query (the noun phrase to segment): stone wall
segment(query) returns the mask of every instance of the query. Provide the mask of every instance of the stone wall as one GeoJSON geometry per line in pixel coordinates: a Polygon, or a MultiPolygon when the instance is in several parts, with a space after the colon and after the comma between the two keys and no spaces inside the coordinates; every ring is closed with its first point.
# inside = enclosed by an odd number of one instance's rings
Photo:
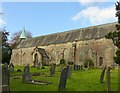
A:
{"type": "MultiPolygon", "coordinates": [[[[69,42],[60,44],[54,44],[43,46],[38,46],[38,48],[42,48],[45,49],[46,52],[49,57],[49,64],[54,63],[58,64],[60,63],[60,59],[64,58],[66,61],[67,62],[74,62],[74,59],[76,64],[80,65],[84,64],[85,60],[90,59],[93,61],[95,66],[99,66],[100,65],[99,61],[102,60],[103,60],[103,65],[113,65],[114,63],[114,62],[113,58],[115,49],[114,45],[113,45],[111,40],[108,40],[104,38],[100,38],[102,39],[96,39],[81,41],[77,41],[77,40],[73,42],[69,42]],[[73,44],[76,44],[76,52],[74,50],[73,44]],[[74,55],[74,51],[76,54],[77,55],[74,55]]],[[[33,53],[33,51],[35,47],[30,47],[28,48],[21,48],[12,50],[12,54],[11,61],[14,65],[26,65],[28,64],[33,65],[34,58],[33,53]]]]}

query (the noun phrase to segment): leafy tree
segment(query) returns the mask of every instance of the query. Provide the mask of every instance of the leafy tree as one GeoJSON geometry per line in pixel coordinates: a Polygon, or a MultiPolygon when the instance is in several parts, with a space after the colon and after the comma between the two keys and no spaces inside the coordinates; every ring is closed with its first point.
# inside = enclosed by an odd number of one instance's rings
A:
{"type": "Polygon", "coordinates": [[[8,39],[7,36],[9,35],[9,31],[8,33],[5,29],[3,30],[2,31],[1,29],[0,34],[2,40],[1,44],[2,42],[2,47],[1,46],[0,48],[2,48],[2,64],[3,63],[7,62],[9,64],[11,57],[12,51],[10,46],[8,42],[7,43],[8,39]]]}
{"type": "Polygon", "coordinates": [[[120,69],[120,1],[115,4],[116,5],[116,9],[117,13],[116,11],[116,17],[118,17],[118,24],[116,24],[116,31],[112,32],[109,32],[105,37],[108,39],[112,39],[112,40],[114,44],[118,49],[116,52],[116,54],[114,58],[114,59],[117,65],[118,63],[120,69]]]}
{"type": "MultiPolygon", "coordinates": [[[[22,32],[23,31],[17,31],[19,32],[15,32],[12,36],[10,41],[11,45],[11,47],[13,50],[18,43],[20,39],[19,38],[22,32]]],[[[28,31],[26,31],[27,37],[28,39],[32,37],[31,33],[28,31]]]]}

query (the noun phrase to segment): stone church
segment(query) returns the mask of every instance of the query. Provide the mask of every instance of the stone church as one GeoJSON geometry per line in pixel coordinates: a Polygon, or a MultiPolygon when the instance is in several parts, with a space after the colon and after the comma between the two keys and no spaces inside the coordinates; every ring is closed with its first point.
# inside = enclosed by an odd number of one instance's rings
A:
{"type": "MultiPolygon", "coordinates": [[[[66,61],[66,65],[68,62],[72,62],[77,65],[83,65],[86,60],[91,60],[94,62],[94,66],[97,67],[104,65],[108,65],[113,66],[115,65],[113,58],[115,54],[116,47],[113,45],[112,40],[106,39],[105,40],[105,36],[108,32],[113,31],[115,31],[115,24],[117,23],[107,23],[109,24],[105,24],[94,26],[88,27],[86,28],[76,29],[64,32],[57,33],[31,38],[29,39],[21,38],[25,36],[20,37],[21,39],[21,40],[18,44],[15,49],[12,50],[11,63],[13,63],[15,65],[26,65],[28,64],[32,66],[33,65],[37,65],[38,62],[42,63],[42,62],[48,65],[49,65],[52,63],[60,64],[60,59],[65,59],[66,61]]],[[[22,32],[21,36],[23,34],[22,32]]]]}

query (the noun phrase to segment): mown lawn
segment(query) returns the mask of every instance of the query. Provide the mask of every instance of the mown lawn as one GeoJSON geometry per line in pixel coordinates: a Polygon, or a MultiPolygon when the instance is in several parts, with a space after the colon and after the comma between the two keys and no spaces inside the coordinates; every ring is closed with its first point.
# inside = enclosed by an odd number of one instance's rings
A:
{"type": "MultiPolygon", "coordinates": [[[[86,71],[81,70],[77,71],[72,70],[72,77],[71,79],[67,79],[67,82],[65,91],[106,91],[106,74],[105,76],[104,83],[101,84],[99,81],[100,76],[101,72],[101,69],[92,69],[88,70],[84,70],[86,71]]],[[[15,72],[13,72],[11,73],[10,86],[10,90],[13,91],[58,91],[58,88],[60,76],[59,67],[56,68],[56,71],[54,77],[46,77],[45,75],[41,76],[33,76],[32,78],[33,80],[37,80],[52,81],[52,84],[48,85],[38,85],[28,84],[22,83],[22,81],[21,74],[22,76],[23,72],[17,72],[18,67],[19,68],[23,70],[25,68],[21,66],[15,66],[15,72]],[[21,76],[19,77],[21,78],[17,79],[12,78],[17,76],[21,76]]],[[[118,91],[118,70],[116,69],[112,69],[111,72],[111,90],[114,91],[118,91]]],[[[32,73],[37,72],[44,72],[45,74],[49,74],[49,68],[51,67],[46,66],[45,69],[30,68],[30,72],[32,73]]]]}

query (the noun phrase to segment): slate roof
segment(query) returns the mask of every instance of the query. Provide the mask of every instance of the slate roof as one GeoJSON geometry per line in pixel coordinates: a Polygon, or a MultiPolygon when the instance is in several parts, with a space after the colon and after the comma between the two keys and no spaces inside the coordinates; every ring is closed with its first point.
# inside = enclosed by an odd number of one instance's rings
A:
{"type": "Polygon", "coordinates": [[[39,53],[44,57],[47,58],[49,58],[45,50],[41,48],[38,48],[39,53]]]}
{"type": "Polygon", "coordinates": [[[112,23],[104,24],[101,25],[93,26],[90,27],[77,29],[64,32],[56,33],[42,36],[36,37],[29,39],[25,39],[27,40],[22,41],[18,44],[17,48],[25,48],[29,47],[42,46],[53,44],[59,44],[68,42],[72,42],[76,40],[76,39],[81,41],[85,40],[96,39],[104,38],[107,33],[111,31],[115,31],[115,26],[116,22],[112,23]]]}

